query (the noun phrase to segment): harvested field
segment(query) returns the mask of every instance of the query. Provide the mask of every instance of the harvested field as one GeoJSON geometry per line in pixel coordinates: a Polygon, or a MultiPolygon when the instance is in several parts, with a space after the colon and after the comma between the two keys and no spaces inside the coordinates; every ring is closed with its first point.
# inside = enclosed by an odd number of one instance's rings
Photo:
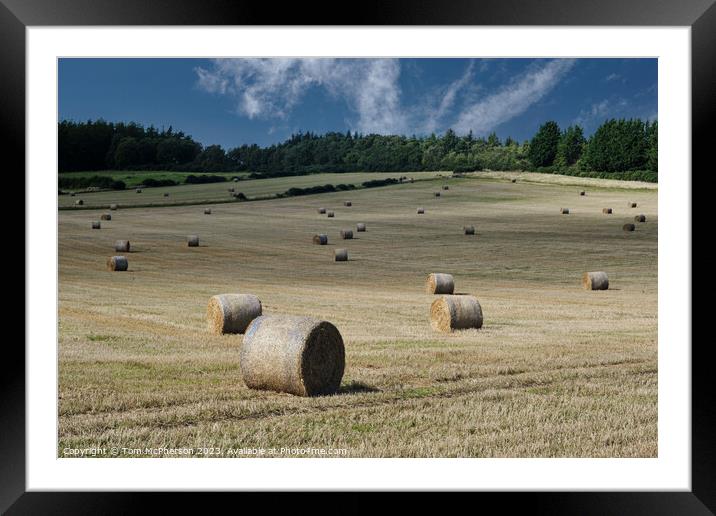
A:
{"type": "MultiPolygon", "coordinates": [[[[657,186],[528,173],[470,173],[466,179],[436,179],[350,192],[354,206],[332,218],[316,216],[319,207],[342,207],[346,192],[223,205],[207,218],[194,206],[125,209],[99,232],[88,228],[107,208],[59,211],[59,456],[65,447],[110,446],[137,448],[168,446],[219,447],[225,457],[230,447],[310,447],[345,448],[349,457],[657,457],[657,186]],[[210,335],[206,329],[206,303],[211,296],[223,292],[249,292],[261,298],[265,313],[306,316],[334,323],[345,343],[345,369],[338,395],[310,397],[249,389],[242,380],[240,357],[242,335],[210,335]],[[477,296],[484,315],[483,327],[439,334],[430,327],[429,310],[435,298],[425,292],[426,275],[435,271],[453,274],[457,293],[477,296]],[[335,244],[311,245],[311,234],[336,234],[360,221],[372,229],[340,244],[349,250],[349,262],[335,263],[335,244]],[[105,265],[116,240],[132,241],[131,267],[124,273],[108,273],[105,265]],[[587,292],[580,282],[585,271],[606,271],[610,289],[587,292]],[[619,229],[636,215],[626,202],[636,202],[649,221],[631,234],[619,229]],[[468,221],[480,229],[480,238],[466,238],[459,229],[468,221]],[[188,250],[187,235],[200,235],[202,246],[188,250]],[[436,200],[431,194],[448,183],[450,196],[436,200]],[[590,190],[575,203],[575,183],[590,190]],[[572,206],[569,217],[557,216],[558,206],[572,206]],[[614,206],[614,216],[602,216],[603,206],[614,206]],[[428,215],[415,216],[421,204],[428,215]]],[[[112,201],[109,192],[83,195],[90,207],[99,195],[122,206],[161,194],[162,188],[146,188],[141,196],[130,190],[112,201]]],[[[189,186],[177,187],[171,198],[188,196],[189,186]]],[[[345,173],[316,184],[342,183],[345,173]]],[[[282,178],[285,187],[309,177],[282,178]]],[[[226,184],[212,185],[226,198],[226,184]]],[[[198,193],[210,185],[196,185],[198,193]]]]}

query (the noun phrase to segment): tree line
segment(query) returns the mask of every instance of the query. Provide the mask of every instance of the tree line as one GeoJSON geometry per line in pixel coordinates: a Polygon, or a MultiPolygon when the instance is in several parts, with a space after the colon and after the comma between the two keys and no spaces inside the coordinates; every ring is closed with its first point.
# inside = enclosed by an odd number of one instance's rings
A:
{"type": "Polygon", "coordinates": [[[246,144],[225,151],[220,145],[203,146],[190,136],[171,128],[158,130],[152,126],[147,128],[135,123],[114,123],[101,120],[82,122],[65,120],[58,124],[59,172],[114,169],[123,170],[162,170],[200,172],[217,172],[250,171],[253,177],[269,177],[324,172],[371,171],[399,172],[445,170],[461,171],[494,170],[524,170],[656,180],[658,169],[657,147],[658,123],[636,119],[607,119],[588,139],[579,124],[562,129],[553,120],[543,124],[531,140],[519,142],[509,137],[503,141],[494,133],[484,137],[475,137],[472,132],[460,137],[450,128],[443,135],[409,136],[329,132],[321,135],[310,132],[294,134],[284,142],[264,147],[246,144]]]}

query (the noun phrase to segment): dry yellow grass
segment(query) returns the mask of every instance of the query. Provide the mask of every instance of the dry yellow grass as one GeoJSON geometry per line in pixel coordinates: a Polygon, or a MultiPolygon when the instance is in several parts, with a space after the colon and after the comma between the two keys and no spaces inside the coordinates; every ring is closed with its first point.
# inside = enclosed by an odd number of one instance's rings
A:
{"type": "Polygon", "coordinates": [[[345,448],[349,457],[653,457],[657,455],[657,191],[589,181],[589,196],[575,198],[575,187],[528,181],[521,174],[516,185],[504,179],[445,179],[351,192],[354,207],[342,210],[343,193],[214,206],[211,218],[191,207],[119,210],[101,231],[89,230],[90,213],[66,211],[59,212],[59,456],[65,447],[216,447],[224,457],[235,447],[300,447],[345,448]],[[335,323],[345,342],[346,367],[339,395],[311,398],[248,389],[241,380],[239,359],[242,335],[210,336],[206,330],[206,299],[218,292],[252,292],[262,299],[264,313],[306,315],[335,323]],[[432,331],[427,313],[434,297],[424,293],[426,274],[437,269],[459,277],[457,292],[478,296],[485,317],[482,329],[442,334],[432,331]],[[334,244],[315,247],[305,235],[337,232],[357,221],[369,224],[371,231],[341,243],[351,254],[348,263],[334,262],[334,244]],[[105,260],[119,238],[132,240],[129,270],[120,274],[105,271],[105,260]],[[604,270],[610,277],[609,291],[586,291],[580,286],[583,271],[604,270]],[[649,221],[627,234],[620,227],[633,218],[626,201],[635,200],[649,221]],[[479,238],[467,239],[457,229],[469,222],[481,228],[479,238]],[[200,247],[187,247],[186,234],[201,235],[200,247]],[[334,220],[317,214],[320,205],[337,211],[334,220]],[[431,194],[445,182],[451,187],[440,200],[431,194]],[[603,217],[601,208],[615,205],[613,216],[603,217]],[[564,204],[572,207],[569,218],[557,212],[564,204]],[[426,215],[415,217],[415,205],[425,205],[426,215]]]}

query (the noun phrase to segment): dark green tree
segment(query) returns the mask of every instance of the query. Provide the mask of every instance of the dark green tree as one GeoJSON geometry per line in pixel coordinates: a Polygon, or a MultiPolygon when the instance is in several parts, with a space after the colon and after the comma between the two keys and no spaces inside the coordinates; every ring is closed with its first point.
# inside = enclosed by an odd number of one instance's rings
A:
{"type": "Polygon", "coordinates": [[[559,141],[555,160],[555,164],[561,167],[574,165],[578,161],[582,154],[586,140],[583,133],[583,129],[578,125],[574,125],[567,128],[562,134],[559,141]]]}
{"type": "Polygon", "coordinates": [[[542,125],[531,141],[528,156],[529,160],[534,167],[544,167],[553,166],[561,134],[560,129],[557,123],[553,121],[549,121],[542,125]]]}

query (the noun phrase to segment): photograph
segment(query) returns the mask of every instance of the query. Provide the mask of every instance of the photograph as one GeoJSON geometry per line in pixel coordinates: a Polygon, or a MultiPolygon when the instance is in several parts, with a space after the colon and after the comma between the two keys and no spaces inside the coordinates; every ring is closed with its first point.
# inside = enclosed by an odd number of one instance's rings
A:
{"type": "Polygon", "coordinates": [[[57,195],[57,342],[44,342],[48,350],[57,345],[57,459],[131,458],[311,458],[659,458],[659,57],[333,57],[328,45],[324,56],[56,57],[56,161],[57,195]]]}

